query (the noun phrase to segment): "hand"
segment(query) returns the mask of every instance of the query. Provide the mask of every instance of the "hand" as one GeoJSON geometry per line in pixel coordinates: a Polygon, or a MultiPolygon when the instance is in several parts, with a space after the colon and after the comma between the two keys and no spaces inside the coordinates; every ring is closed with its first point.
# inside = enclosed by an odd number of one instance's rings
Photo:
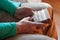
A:
{"type": "Polygon", "coordinates": [[[19,19],[29,16],[30,16],[30,17],[34,15],[32,14],[34,14],[32,9],[27,7],[21,7],[17,8],[17,10],[15,12],[15,17],[19,19]]]}
{"type": "Polygon", "coordinates": [[[47,26],[47,24],[39,23],[34,22],[30,21],[33,19],[29,17],[26,18],[23,18],[21,21],[17,22],[17,25],[18,33],[34,33],[39,31],[37,30],[39,29],[35,28],[39,26],[40,28],[40,26],[43,27],[47,26]]]}

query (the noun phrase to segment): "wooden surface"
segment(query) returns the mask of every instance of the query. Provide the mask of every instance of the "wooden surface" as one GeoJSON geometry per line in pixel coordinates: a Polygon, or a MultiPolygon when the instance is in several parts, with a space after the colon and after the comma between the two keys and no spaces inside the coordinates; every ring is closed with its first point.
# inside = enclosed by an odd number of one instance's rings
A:
{"type": "Polygon", "coordinates": [[[60,30],[59,32],[60,28],[60,0],[41,0],[48,3],[52,5],[54,12],[54,18],[56,25],[56,27],[58,31],[59,40],[60,40],[60,30]]]}

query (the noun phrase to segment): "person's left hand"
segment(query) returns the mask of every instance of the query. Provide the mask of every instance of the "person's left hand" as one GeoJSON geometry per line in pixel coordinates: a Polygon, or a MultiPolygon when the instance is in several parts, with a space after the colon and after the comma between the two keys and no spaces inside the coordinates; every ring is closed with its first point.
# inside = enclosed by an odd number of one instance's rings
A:
{"type": "Polygon", "coordinates": [[[32,9],[28,7],[21,7],[17,8],[17,10],[15,12],[14,16],[19,19],[29,16],[30,16],[30,17],[34,15],[32,14],[34,14],[32,9]]]}
{"type": "Polygon", "coordinates": [[[41,23],[32,21],[32,18],[31,17],[28,17],[24,18],[15,24],[17,24],[17,33],[20,34],[26,34],[24,33],[29,34],[34,34],[39,32],[39,28],[48,26],[50,24],[41,23]]]}

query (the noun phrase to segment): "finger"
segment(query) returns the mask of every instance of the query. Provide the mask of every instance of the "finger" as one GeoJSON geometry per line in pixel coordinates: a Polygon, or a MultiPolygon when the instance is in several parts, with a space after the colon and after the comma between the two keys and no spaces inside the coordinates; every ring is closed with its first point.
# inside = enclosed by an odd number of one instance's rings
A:
{"type": "Polygon", "coordinates": [[[36,26],[45,27],[49,25],[50,24],[41,23],[33,22],[29,22],[36,26]]]}
{"type": "Polygon", "coordinates": [[[31,21],[33,19],[30,17],[24,17],[26,18],[22,18],[27,21],[31,21]]]}

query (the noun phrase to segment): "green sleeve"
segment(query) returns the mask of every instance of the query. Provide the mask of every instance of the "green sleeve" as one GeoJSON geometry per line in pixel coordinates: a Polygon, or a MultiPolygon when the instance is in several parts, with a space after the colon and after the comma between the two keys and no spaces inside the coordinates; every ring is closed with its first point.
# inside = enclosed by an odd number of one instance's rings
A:
{"type": "Polygon", "coordinates": [[[14,22],[7,22],[5,23],[0,23],[0,40],[8,37],[16,35],[17,30],[16,25],[16,23],[14,22]]]}
{"type": "Polygon", "coordinates": [[[8,0],[0,0],[0,9],[1,9],[10,13],[10,15],[12,15],[13,16],[15,11],[17,8],[17,7],[21,6],[21,3],[19,2],[15,2],[8,0]]]}

